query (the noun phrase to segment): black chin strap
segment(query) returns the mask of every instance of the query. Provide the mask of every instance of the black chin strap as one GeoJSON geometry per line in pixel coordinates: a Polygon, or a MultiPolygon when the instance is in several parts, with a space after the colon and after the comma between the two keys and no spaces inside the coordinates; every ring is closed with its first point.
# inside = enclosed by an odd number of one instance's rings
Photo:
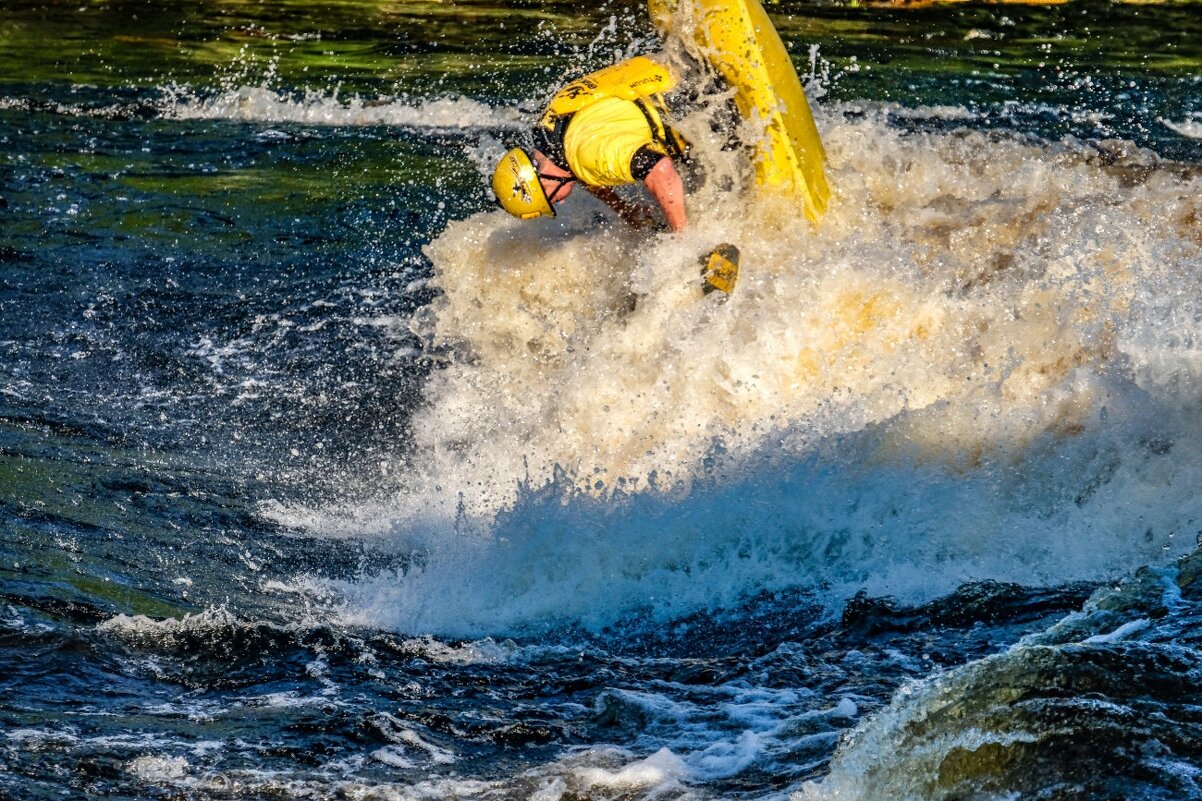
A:
{"type": "Polygon", "coordinates": [[[555,200],[566,186],[575,180],[574,176],[563,177],[547,175],[540,172],[536,174],[540,180],[543,179],[553,181],[557,183],[557,185],[553,192],[548,196],[547,201],[549,205],[553,205],[555,200]]]}

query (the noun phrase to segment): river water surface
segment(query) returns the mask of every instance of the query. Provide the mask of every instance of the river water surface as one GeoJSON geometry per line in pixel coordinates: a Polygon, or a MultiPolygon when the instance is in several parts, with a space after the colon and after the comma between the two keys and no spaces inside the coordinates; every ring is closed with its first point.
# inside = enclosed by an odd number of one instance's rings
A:
{"type": "Polygon", "coordinates": [[[685,236],[627,231],[579,192],[556,219],[521,225],[493,206],[486,175],[564,78],[661,46],[640,5],[516,2],[7,2],[0,20],[0,797],[151,799],[1167,799],[1202,798],[1202,205],[1202,6],[1086,3],[889,10],[781,2],[769,7],[806,83],[828,153],[833,205],[819,228],[748,192],[746,152],[709,124],[724,102],[712,96],[679,121],[705,169],[685,236]],[[741,284],[728,302],[699,292],[696,258],[719,241],[738,242],[745,256],[741,284]]]}

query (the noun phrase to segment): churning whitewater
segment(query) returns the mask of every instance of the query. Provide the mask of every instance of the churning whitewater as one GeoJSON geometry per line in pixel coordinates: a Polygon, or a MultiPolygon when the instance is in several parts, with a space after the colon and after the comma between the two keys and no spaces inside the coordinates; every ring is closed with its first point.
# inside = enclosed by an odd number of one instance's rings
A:
{"type": "Polygon", "coordinates": [[[737,193],[740,164],[699,122],[683,129],[705,147],[706,185],[689,203],[697,222],[688,235],[645,236],[615,228],[588,197],[558,219],[524,225],[491,211],[452,223],[427,249],[441,296],[406,325],[447,363],[429,379],[395,486],[366,509],[275,513],[315,525],[318,532],[375,530],[412,558],[406,569],[339,587],[348,620],[411,631],[470,637],[577,624],[596,629],[651,610],[656,619],[733,606],[758,591],[821,590],[833,608],[861,589],[919,602],[977,580],[1060,582],[1107,579],[1192,546],[1202,441],[1194,423],[1198,288],[1202,275],[1202,179],[1197,171],[1122,143],[1038,142],[1003,133],[906,131],[888,123],[888,108],[863,103],[826,109],[820,120],[838,196],[821,228],[800,224],[737,193]],[[727,302],[701,295],[696,256],[721,240],[740,243],[746,264],[740,288],[727,302]]]}

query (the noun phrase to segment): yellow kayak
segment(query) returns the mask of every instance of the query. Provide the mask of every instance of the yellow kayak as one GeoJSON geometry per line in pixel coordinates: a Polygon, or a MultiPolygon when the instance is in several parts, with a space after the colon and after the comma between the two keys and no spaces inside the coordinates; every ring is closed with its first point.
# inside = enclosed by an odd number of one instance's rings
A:
{"type": "Polygon", "coordinates": [[[827,209],[830,192],[825,173],[825,153],[804,90],[785,47],[759,0],[648,0],[652,18],[665,36],[692,37],[711,66],[735,89],[737,107],[744,118],[762,127],[763,134],[755,149],[756,182],[762,189],[801,201],[806,218],[816,223],[827,209]]]}

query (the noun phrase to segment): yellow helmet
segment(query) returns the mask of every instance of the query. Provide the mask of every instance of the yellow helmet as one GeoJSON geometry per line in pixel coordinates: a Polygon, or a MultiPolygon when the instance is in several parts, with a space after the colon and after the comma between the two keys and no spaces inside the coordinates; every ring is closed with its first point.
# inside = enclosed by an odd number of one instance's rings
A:
{"type": "Polygon", "coordinates": [[[492,178],[492,189],[502,207],[511,214],[524,220],[534,219],[541,216],[556,216],[543,188],[536,169],[527,153],[520,148],[514,148],[505,154],[497,165],[492,178]]]}

